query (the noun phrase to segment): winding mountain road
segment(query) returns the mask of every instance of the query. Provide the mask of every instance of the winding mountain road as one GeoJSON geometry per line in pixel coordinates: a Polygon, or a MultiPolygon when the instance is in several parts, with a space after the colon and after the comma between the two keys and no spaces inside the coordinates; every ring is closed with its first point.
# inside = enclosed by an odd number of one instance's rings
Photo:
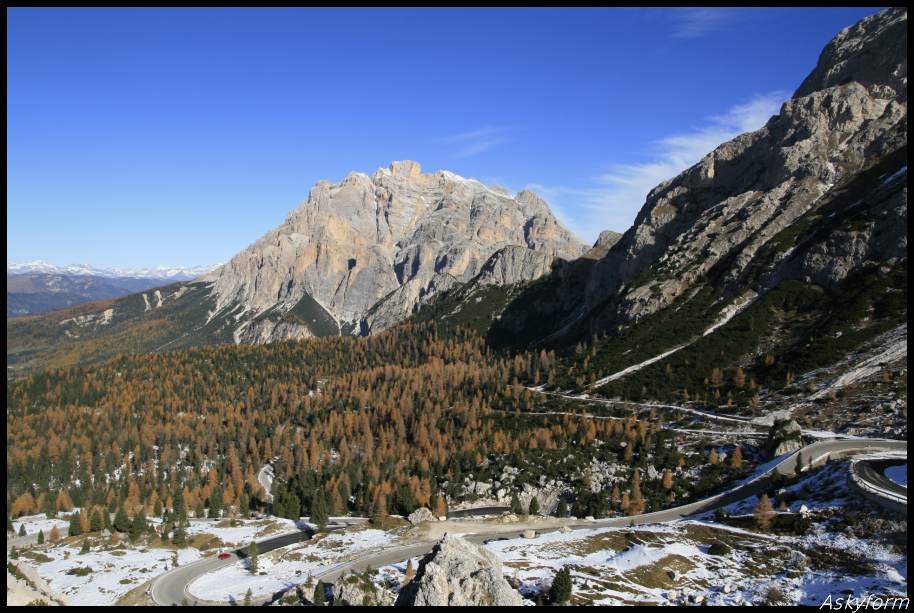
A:
{"type": "MultiPolygon", "coordinates": [[[[797,458],[802,456],[803,465],[823,463],[829,459],[859,453],[893,452],[906,454],[907,441],[876,439],[854,439],[850,440],[821,440],[806,446],[800,450],[784,457],[726,492],[685,505],[635,516],[593,520],[541,518],[536,521],[505,524],[491,524],[451,519],[445,522],[426,524],[438,532],[445,531],[464,534],[466,538],[477,543],[493,538],[518,538],[527,529],[534,529],[541,533],[551,532],[565,527],[573,529],[613,527],[670,522],[714,510],[766,490],[769,478],[776,472],[783,475],[793,474],[798,468],[797,458]]],[[[154,602],[161,605],[176,605],[185,601],[191,604],[214,605],[226,603],[207,602],[192,596],[187,588],[195,579],[207,573],[236,563],[244,554],[244,550],[238,550],[228,559],[207,558],[169,571],[153,580],[151,587],[151,595],[154,602]]],[[[313,576],[318,579],[331,583],[345,573],[375,568],[429,553],[438,539],[438,535],[430,533],[429,540],[391,547],[382,551],[368,552],[354,559],[328,568],[313,576]]],[[[310,530],[288,534],[258,542],[259,551],[265,552],[311,538],[310,530]]],[[[875,479],[874,487],[884,487],[886,479],[881,471],[862,471],[858,473],[861,479],[875,479]]],[[[355,523],[364,518],[349,518],[355,523]]]]}

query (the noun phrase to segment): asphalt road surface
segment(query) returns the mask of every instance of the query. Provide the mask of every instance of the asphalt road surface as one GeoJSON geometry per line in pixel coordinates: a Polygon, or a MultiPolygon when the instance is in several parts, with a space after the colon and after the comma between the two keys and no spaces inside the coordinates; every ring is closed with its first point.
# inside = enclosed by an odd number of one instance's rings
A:
{"type": "Polygon", "coordinates": [[[899,459],[895,460],[887,459],[885,460],[862,460],[856,463],[855,468],[859,477],[874,486],[892,493],[900,497],[906,498],[906,494],[907,488],[893,481],[884,475],[886,468],[895,465],[904,464],[905,462],[899,459]]]}
{"type": "MultiPolygon", "coordinates": [[[[726,492],[682,506],[641,515],[597,520],[558,520],[545,528],[540,524],[475,524],[468,522],[460,524],[460,531],[471,541],[480,543],[491,538],[518,538],[526,528],[536,529],[540,533],[551,532],[565,526],[572,528],[622,527],[633,525],[670,522],[712,510],[760,493],[768,488],[768,479],[775,471],[786,476],[796,472],[798,456],[802,456],[803,465],[824,463],[828,459],[855,453],[892,451],[906,453],[907,441],[872,439],[819,440],[790,455],[761,475],[726,492]]],[[[235,563],[239,559],[237,551],[231,558],[224,560],[209,558],[171,570],[153,580],[151,594],[156,604],[167,605],[180,604],[185,598],[189,604],[221,604],[201,601],[192,597],[186,589],[192,581],[204,574],[235,563]]],[[[313,577],[331,583],[347,572],[371,569],[423,555],[432,549],[436,540],[398,546],[379,552],[372,553],[327,569],[313,577]]],[[[264,552],[311,538],[311,532],[304,531],[258,542],[259,551],[264,552]]],[[[860,475],[867,479],[876,478],[881,488],[886,480],[881,470],[872,470],[860,475]]]]}

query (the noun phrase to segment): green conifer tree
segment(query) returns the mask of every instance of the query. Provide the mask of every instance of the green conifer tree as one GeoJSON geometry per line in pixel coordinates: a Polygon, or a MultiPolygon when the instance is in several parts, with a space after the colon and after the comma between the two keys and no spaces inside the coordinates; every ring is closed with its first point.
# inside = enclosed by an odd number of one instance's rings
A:
{"type": "Polygon", "coordinates": [[[572,593],[572,583],[570,571],[567,567],[563,567],[555,576],[549,593],[551,602],[555,604],[564,604],[569,601],[572,593]]]}

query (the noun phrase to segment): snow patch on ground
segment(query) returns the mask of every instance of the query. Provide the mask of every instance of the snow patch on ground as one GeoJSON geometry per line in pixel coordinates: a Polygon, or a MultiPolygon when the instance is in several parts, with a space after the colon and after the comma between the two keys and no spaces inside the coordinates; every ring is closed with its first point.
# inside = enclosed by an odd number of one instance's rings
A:
{"type": "Polygon", "coordinates": [[[57,518],[48,519],[43,513],[39,515],[23,516],[13,521],[14,533],[18,535],[21,526],[25,526],[26,535],[36,534],[41,530],[46,538],[55,525],[60,532],[62,536],[66,536],[69,528],[69,519],[63,517],[60,513],[57,518]]]}
{"type": "Polygon", "coordinates": [[[907,351],[907,341],[906,337],[907,323],[886,334],[887,347],[880,352],[864,360],[848,371],[842,374],[831,382],[824,388],[812,394],[808,399],[813,400],[824,397],[831,392],[876,374],[881,370],[883,364],[887,364],[897,361],[906,359],[907,351]]]}
{"type": "Polygon", "coordinates": [[[166,549],[132,549],[121,547],[93,551],[80,555],[78,547],[49,547],[37,550],[53,560],[41,563],[21,556],[19,562],[33,566],[41,577],[57,591],[65,595],[70,605],[85,606],[113,606],[118,599],[134,588],[173,567],[176,555],[181,566],[201,558],[200,551],[193,549],[185,549],[177,552],[166,549]],[[77,568],[89,568],[93,571],[85,576],[71,575],[66,572],[77,568]]]}
{"type": "Polygon", "coordinates": [[[269,536],[277,536],[283,533],[293,532],[307,527],[307,523],[278,518],[272,518],[265,520],[237,520],[238,525],[234,527],[227,525],[228,520],[190,520],[190,525],[186,531],[187,535],[207,534],[215,536],[227,545],[242,546],[269,536]]]}
{"type": "Polygon", "coordinates": [[[688,344],[683,344],[646,360],[642,362],[628,367],[622,370],[608,376],[600,379],[588,386],[588,389],[596,389],[610,382],[618,379],[637,371],[666,357],[684,348],[688,344]]]}
{"type": "Polygon", "coordinates": [[[717,321],[709,327],[703,332],[702,336],[706,336],[710,334],[727,323],[733,318],[754,302],[758,295],[754,290],[748,290],[722,310],[717,321]]]}
{"type": "MultiPolygon", "coordinates": [[[[845,588],[855,593],[906,594],[906,557],[879,543],[828,531],[818,524],[805,536],[773,535],[707,522],[688,520],[671,524],[552,533],[533,539],[516,539],[489,542],[485,546],[503,559],[505,575],[520,581],[522,594],[531,595],[547,590],[556,572],[563,567],[570,567],[576,597],[601,605],[652,604],[671,605],[698,602],[716,605],[758,604],[765,599],[769,588],[775,588],[794,604],[820,604],[827,594],[839,594],[845,588]],[[835,566],[809,563],[808,554],[819,550],[852,553],[866,565],[857,571],[839,562],[835,566]],[[729,544],[727,553],[711,555],[708,547],[716,541],[729,544]]],[[[394,565],[385,569],[390,577],[382,576],[387,581],[397,580],[396,573],[405,571],[405,565],[394,565]]]]}
{"type": "Polygon", "coordinates": [[[382,549],[390,545],[396,538],[385,530],[367,529],[320,536],[311,541],[293,545],[260,556],[258,574],[252,574],[247,567],[247,562],[243,560],[232,565],[204,575],[192,582],[188,588],[193,595],[202,599],[221,602],[234,600],[242,601],[249,588],[254,596],[267,596],[305,582],[309,575],[316,576],[331,569],[341,562],[367,550],[382,549]]]}

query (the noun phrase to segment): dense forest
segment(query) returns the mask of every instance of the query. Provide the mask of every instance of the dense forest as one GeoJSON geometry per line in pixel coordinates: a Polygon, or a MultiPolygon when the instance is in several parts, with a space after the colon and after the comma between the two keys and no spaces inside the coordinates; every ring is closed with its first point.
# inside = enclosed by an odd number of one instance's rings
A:
{"type": "MultiPolygon", "coordinates": [[[[482,475],[507,461],[521,465],[534,457],[542,472],[553,458],[559,466],[573,450],[582,464],[597,456],[631,468],[631,486],[596,497],[583,489],[568,503],[584,513],[634,512],[674,502],[682,485],[674,483],[673,470],[686,466],[686,459],[676,451],[675,438],[656,417],[595,420],[564,416],[520,416],[547,406],[550,398],[527,390],[519,383],[555,380],[558,358],[547,350],[509,355],[491,353],[480,335],[462,327],[443,335],[432,323],[409,324],[366,338],[321,338],[259,346],[220,346],[153,354],[125,355],[96,366],[71,368],[33,375],[8,387],[7,509],[12,516],[79,509],[87,530],[101,509],[133,517],[167,511],[196,514],[244,513],[262,506],[267,497],[256,479],[260,468],[273,459],[277,478],[273,488],[275,513],[281,516],[408,513],[421,504],[443,513],[467,474],[482,475]],[[664,475],[641,492],[647,461],[664,475]]],[[[716,484],[732,476],[719,467],[711,472],[716,484]]],[[[573,473],[577,464],[560,469],[573,473]]]]}

